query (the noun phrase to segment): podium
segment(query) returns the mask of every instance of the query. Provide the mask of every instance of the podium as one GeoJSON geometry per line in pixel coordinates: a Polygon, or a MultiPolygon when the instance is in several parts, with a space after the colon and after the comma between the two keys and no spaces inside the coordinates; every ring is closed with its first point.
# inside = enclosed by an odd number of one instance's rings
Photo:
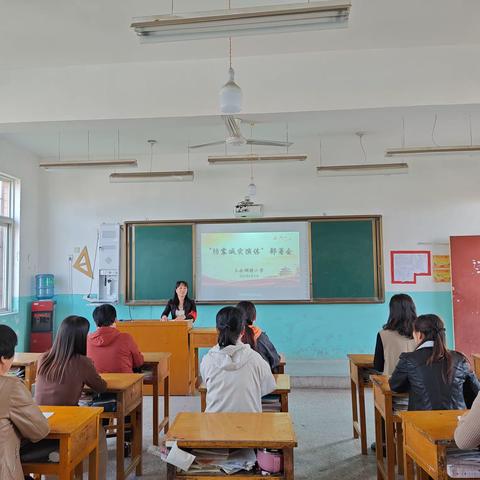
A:
{"type": "MultiPolygon", "coordinates": [[[[170,367],[170,395],[190,395],[190,377],[189,332],[192,327],[191,321],[185,320],[174,321],[146,320],[134,320],[126,322],[118,322],[117,327],[120,332],[124,332],[130,334],[136,342],[141,352],[171,352],[170,367]]],[[[143,387],[146,394],[151,394],[151,386],[148,385],[143,387]]],[[[161,386],[161,392],[163,395],[163,386],[161,386]]]]}

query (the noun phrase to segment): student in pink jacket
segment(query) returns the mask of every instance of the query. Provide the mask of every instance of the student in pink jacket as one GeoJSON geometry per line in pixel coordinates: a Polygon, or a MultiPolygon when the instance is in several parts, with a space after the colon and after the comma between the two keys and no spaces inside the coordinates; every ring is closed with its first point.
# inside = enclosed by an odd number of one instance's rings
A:
{"type": "Polygon", "coordinates": [[[98,372],[103,373],[132,373],[134,369],[141,367],[145,361],[135,342],[129,334],[120,332],[115,328],[116,314],[116,310],[112,305],[104,304],[95,308],[93,315],[94,320],[98,328],[95,332],[88,335],[87,346],[87,355],[93,362],[98,372]]]}

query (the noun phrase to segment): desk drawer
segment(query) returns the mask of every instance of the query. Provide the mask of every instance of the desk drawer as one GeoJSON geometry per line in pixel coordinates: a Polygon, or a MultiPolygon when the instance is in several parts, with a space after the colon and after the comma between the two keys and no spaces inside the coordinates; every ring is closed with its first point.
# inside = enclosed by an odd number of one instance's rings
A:
{"type": "Polygon", "coordinates": [[[142,391],[143,381],[141,380],[131,386],[125,393],[125,409],[127,413],[128,413],[138,405],[138,403],[142,401],[142,391]]]}
{"type": "Polygon", "coordinates": [[[71,456],[69,460],[74,462],[79,458],[85,457],[85,451],[89,451],[93,450],[94,445],[98,444],[97,431],[97,426],[99,421],[98,417],[94,418],[80,430],[76,432],[71,436],[70,447],[71,456]]]}

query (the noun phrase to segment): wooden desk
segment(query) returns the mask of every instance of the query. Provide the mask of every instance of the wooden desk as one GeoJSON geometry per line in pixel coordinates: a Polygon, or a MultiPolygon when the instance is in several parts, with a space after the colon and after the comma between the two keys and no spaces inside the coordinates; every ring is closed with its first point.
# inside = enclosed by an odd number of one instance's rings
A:
{"type": "MultiPolygon", "coordinates": [[[[169,391],[169,395],[188,395],[190,392],[190,369],[189,334],[192,325],[191,321],[182,320],[170,321],[166,322],[158,320],[136,320],[125,322],[118,322],[117,327],[119,331],[129,333],[135,340],[141,352],[166,352],[171,353],[170,364],[169,391]]],[[[145,391],[151,394],[152,386],[147,386],[145,391]]],[[[164,387],[160,384],[160,393],[164,387]]]]}
{"type": "Polygon", "coordinates": [[[394,411],[393,398],[398,397],[408,398],[407,394],[397,394],[391,391],[387,376],[379,375],[372,375],[371,378],[373,386],[375,417],[375,428],[377,475],[377,479],[384,479],[391,480],[395,479],[395,464],[398,464],[398,473],[403,476],[403,437],[401,419],[394,411]],[[386,463],[385,465],[382,445],[385,438],[386,448],[386,463]]]}
{"type": "Polygon", "coordinates": [[[94,480],[98,479],[98,454],[99,418],[103,408],[62,406],[41,406],[40,409],[44,412],[55,412],[48,420],[50,429],[47,439],[59,440],[60,463],[22,463],[24,474],[57,475],[60,480],[71,480],[76,472],[81,471],[83,462],[88,456],[89,462],[89,479],[94,480]]]}
{"type": "Polygon", "coordinates": [[[218,336],[216,328],[192,328],[189,333],[189,342],[190,364],[191,371],[190,374],[190,393],[193,395],[199,384],[198,375],[199,370],[198,349],[201,348],[210,348],[217,344],[218,336]]]}
{"type": "MultiPolygon", "coordinates": [[[[281,412],[288,412],[288,395],[290,392],[290,376],[286,374],[274,374],[276,382],[276,389],[270,395],[280,395],[281,412]]],[[[201,399],[201,412],[204,412],[206,409],[206,400],[207,390],[206,386],[203,382],[198,389],[200,393],[201,399]]]]}
{"type": "MultiPolygon", "coordinates": [[[[170,428],[165,440],[177,440],[179,448],[265,448],[282,449],[284,457],[284,473],[279,475],[271,475],[274,479],[294,480],[293,448],[297,446],[296,438],[292,422],[288,413],[212,413],[184,412],[178,414],[170,428]]],[[[207,476],[188,475],[188,472],[177,473],[174,466],[167,464],[167,479],[172,480],[176,478],[198,480],[198,479],[211,480],[218,478],[229,478],[233,477],[243,480],[260,480],[266,478],[259,473],[241,473],[233,475],[217,475],[207,476]]]]}
{"type": "Polygon", "coordinates": [[[436,411],[420,411],[402,412],[398,415],[402,418],[404,442],[404,470],[405,480],[414,480],[414,461],[417,466],[417,479],[423,480],[429,478],[428,475],[435,480],[445,480],[449,479],[446,469],[447,464],[446,453],[447,447],[454,445],[454,432],[458,422],[458,417],[466,411],[460,410],[436,411]]]}
{"type": "Polygon", "coordinates": [[[101,376],[107,383],[107,392],[116,394],[117,403],[115,412],[105,412],[101,414],[101,418],[116,419],[116,462],[117,480],[125,480],[134,469],[137,476],[142,474],[142,394],[143,374],[115,373],[102,373],[101,376]],[[130,464],[125,468],[124,463],[125,417],[130,415],[130,421],[132,433],[132,459],[130,464]]]}
{"type": "Polygon", "coordinates": [[[143,352],[145,366],[152,370],[152,378],[144,377],[143,385],[152,385],[153,422],[153,444],[159,446],[159,431],[163,430],[167,433],[169,426],[169,386],[170,364],[171,353],[163,352],[143,352]],[[163,381],[164,416],[160,424],[159,423],[158,401],[159,391],[159,385],[163,381]]]}
{"type": "Polygon", "coordinates": [[[352,409],[353,425],[353,435],[355,439],[360,436],[361,444],[361,452],[365,455],[368,453],[367,448],[367,441],[364,392],[364,388],[371,388],[371,382],[364,380],[365,371],[369,369],[373,369],[373,355],[369,354],[348,354],[349,359],[351,386],[352,409]],[[360,414],[360,422],[358,416],[358,410],[360,414]],[[358,402],[357,399],[357,389],[358,391],[358,402]]]}
{"type": "Polygon", "coordinates": [[[31,392],[32,386],[35,382],[36,376],[37,364],[38,360],[42,353],[17,352],[19,353],[15,353],[14,359],[12,367],[17,368],[24,368],[25,372],[25,376],[24,381],[27,387],[31,392]]]}

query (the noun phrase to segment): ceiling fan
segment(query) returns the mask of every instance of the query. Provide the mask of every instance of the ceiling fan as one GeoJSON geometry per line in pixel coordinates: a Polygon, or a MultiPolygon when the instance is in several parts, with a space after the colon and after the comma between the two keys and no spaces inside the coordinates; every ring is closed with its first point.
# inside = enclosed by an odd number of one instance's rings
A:
{"type": "Polygon", "coordinates": [[[240,127],[241,120],[231,115],[222,115],[226,127],[227,135],[224,140],[201,144],[191,145],[189,149],[195,149],[224,144],[234,146],[251,145],[281,147],[289,147],[294,143],[287,141],[279,141],[263,140],[251,138],[245,138],[242,134],[240,127]]]}

